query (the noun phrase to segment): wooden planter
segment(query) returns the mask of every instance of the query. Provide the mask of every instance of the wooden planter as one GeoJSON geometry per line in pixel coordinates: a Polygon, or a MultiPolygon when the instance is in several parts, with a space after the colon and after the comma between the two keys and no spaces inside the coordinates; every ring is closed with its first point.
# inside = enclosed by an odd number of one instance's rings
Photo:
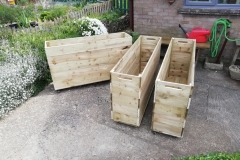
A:
{"type": "Polygon", "coordinates": [[[105,35],[101,35],[86,37],[75,38],[47,41],[45,43],[45,49],[52,77],[55,90],[81,85],[102,81],[110,79],[110,71],[119,60],[122,57],[132,44],[132,37],[123,32],[105,35]]]}
{"type": "Polygon", "coordinates": [[[190,105],[191,97],[194,85],[194,69],[196,41],[194,40],[188,39],[172,38],[161,66],[155,82],[154,105],[152,121],[152,125],[151,127],[153,131],[159,132],[167,134],[178,137],[182,137],[188,110],[190,105]]]}
{"type": "Polygon", "coordinates": [[[111,71],[111,85],[110,83],[112,101],[111,108],[111,118],[115,121],[135,126],[140,126],[141,121],[145,111],[150,96],[153,89],[159,63],[161,42],[161,37],[145,36],[140,36],[136,42],[135,42],[121,59],[115,66],[111,71]]]}

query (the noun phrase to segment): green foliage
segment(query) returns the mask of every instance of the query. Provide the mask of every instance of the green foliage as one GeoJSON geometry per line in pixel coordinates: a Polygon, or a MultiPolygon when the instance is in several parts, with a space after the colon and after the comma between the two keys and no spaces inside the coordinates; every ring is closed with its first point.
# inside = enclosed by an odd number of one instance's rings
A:
{"type": "Polygon", "coordinates": [[[25,7],[24,8],[20,6],[12,6],[0,5],[0,24],[4,24],[8,23],[17,22],[21,23],[25,26],[29,25],[29,20],[31,20],[36,19],[34,9],[34,4],[30,4],[25,7]]]}
{"type": "Polygon", "coordinates": [[[53,20],[54,19],[51,14],[50,12],[46,11],[45,11],[41,13],[40,16],[41,21],[48,20],[53,20]]]}
{"type": "Polygon", "coordinates": [[[9,23],[16,22],[18,15],[18,13],[14,6],[12,6],[0,5],[0,24],[4,24],[9,23]]]}
{"type": "Polygon", "coordinates": [[[77,2],[74,4],[72,5],[78,9],[82,9],[83,7],[87,5],[87,0],[84,0],[77,2]]]}
{"type": "Polygon", "coordinates": [[[111,21],[118,21],[121,16],[124,15],[124,12],[120,11],[122,10],[114,9],[116,10],[112,10],[108,12],[105,12],[101,15],[99,15],[98,19],[102,21],[110,22],[111,21]]]}
{"type": "Polygon", "coordinates": [[[37,6],[37,11],[39,12],[43,12],[44,10],[43,6],[37,6]]]}
{"type": "Polygon", "coordinates": [[[132,43],[134,43],[138,38],[140,36],[139,33],[135,32],[134,32],[131,30],[126,30],[125,32],[132,36],[132,43]]]}
{"type": "Polygon", "coordinates": [[[175,160],[240,160],[240,152],[230,153],[218,152],[214,152],[216,153],[209,153],[205,155],[202,154],[200,155],[189,157],[182,158],[180,159],[176,158],[175,160]]]}
{"type": "Polygon", "coordinates": [[[52,21],[57,18],[60,17],[65,16],[71,9],[70,7],[66,6],[56,6],[52,8],[47,11],[43,11],[40,15],[41,22],[42,21],[46,20],[44,19],[48,20],[52,20],[52,21]]]}
{"type": "Polygon", "coordinates": [[[19,5],[23,6],[28,4],[28,0],[17,0],[17,5],[19,5]]]}

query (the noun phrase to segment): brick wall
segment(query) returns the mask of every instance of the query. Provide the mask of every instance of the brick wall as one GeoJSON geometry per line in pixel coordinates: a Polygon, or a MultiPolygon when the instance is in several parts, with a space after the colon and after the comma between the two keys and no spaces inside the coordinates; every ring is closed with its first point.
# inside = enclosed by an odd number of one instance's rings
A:
{"type": "MultiPolygon", "coordinates": [[[[177,0],[171,5],[168,4],[167,0],[134,0],[134,31],[144,35],[151,35],[171,37],[186,37],[182,31],[178,26],[179,22],[183,26],[185,30],[189,32],[193,27],[197,26],[201,26],[204,28],[211,29],[213,24],[216,20],[220,18],[224,18],[228,19],[232,21],[232,25],[230,29],[229,28],[231,38],[235,38],[240,37],[240,16],[222,16],[206,14],[207,15],[198,15],[182,14],[178,13],[178,8],[181,8],[183,5],[183,0],[177,0]]],[[[226,47],[224,51],[223,58],[227,59],[231,59],[235,48],[235,42],[228,42],[226,47]]],[[[203,55],[209,54],[209,50],[205,50],[203,55]]]]}

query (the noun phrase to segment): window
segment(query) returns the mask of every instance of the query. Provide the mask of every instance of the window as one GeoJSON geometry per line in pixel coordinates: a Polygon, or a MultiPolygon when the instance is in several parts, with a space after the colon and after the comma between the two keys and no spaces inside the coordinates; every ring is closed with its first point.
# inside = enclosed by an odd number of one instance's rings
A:
{"type": "Polygon", "coordinates": [[[200,8],[198,7],[202,6],[202,8],[210,7],[219,8],[240,8],[240,0],[185,0],[185,6],[194,7],[200,8]]]}

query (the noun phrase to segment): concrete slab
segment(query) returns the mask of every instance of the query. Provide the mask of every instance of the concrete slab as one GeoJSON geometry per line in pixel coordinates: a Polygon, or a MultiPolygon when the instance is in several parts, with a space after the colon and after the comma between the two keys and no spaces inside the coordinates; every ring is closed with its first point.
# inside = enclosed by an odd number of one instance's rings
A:
{"type": "Polygon", "coordinates": [[[133,127],[114,122],[110,118],[110,104],[109,81],[67,89],[59,92],[54,90],[51,84],[42,92],[37,96],[30,99],[19,107],[6,117],[0,120],[0,151],[1,159],[34,159],[38,160],[55,159],[79,159],[83,160],[88,159],[139,159],[158,159],[165,160],[174,159],[174,157],[181,157],[216,151],[222,151],[231,152],[240,150],[240,125],[239,121],[240,109],[240,103],[239,99],[240,95],[240,82],[232,80],[226,70],[222,71],[217,71],[206,70],[202,68],[202,64],[198,63],[196,70],[195,83],[195,87],[188,116],[183,138],[177,138],[158,133],[154,133],[150,130],[153,102],[153,96],[152,96],[140,127],[133,127]]]}

